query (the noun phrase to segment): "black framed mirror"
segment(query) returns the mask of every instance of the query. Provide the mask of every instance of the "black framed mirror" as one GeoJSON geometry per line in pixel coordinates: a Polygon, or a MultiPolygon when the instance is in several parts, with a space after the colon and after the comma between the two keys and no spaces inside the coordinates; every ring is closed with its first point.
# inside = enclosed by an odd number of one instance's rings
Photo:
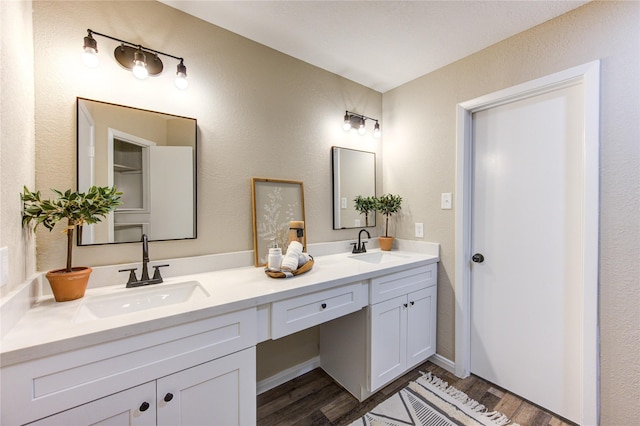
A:
{"type": "Polygon", "coordinates": [[[91,186],[116,186],[123,194],[121,199],[123,204],[98,224],[83,226],[82,232],[78,232],[78,245],[121,243],[140,241],[143,234],[147,234],[149,241],[184,239],[194,239],[197,235],[196,193],[197,159],[197,119],[190,118],[82,98],[77,98],[77,189],[84,192],[91,186]]]}
{"type": "Polygon", "coordinates": [[[359,195],[365,197],[372,197],[376,195],[376,160],[375,153],[333,146],[331,150],[333,186],[333,229],[344,229],[368,227],[376,227],[376,217],[375,212],[370,212],[367,218],[356,210],[354,206],[354,199],[359,195]]]}

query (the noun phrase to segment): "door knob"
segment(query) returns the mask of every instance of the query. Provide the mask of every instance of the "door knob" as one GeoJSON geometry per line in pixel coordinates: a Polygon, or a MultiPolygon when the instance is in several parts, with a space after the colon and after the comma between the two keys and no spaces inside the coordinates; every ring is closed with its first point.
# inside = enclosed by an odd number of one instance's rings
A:
{"type": "Polygon", "coordinates": [[[472,261],[476,263],[483,263],[484,261],[484,257],[482,254],[478,253],[477,253],[472,256],[472,261]]]}

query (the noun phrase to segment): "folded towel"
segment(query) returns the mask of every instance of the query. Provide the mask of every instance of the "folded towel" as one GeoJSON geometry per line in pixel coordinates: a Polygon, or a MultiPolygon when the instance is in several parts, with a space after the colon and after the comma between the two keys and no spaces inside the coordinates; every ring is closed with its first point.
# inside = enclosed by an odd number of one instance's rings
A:
{"type": "Polygon", "coordinates": [[[302,267],[305,264],[311,259],[311,256],[307,253],[304,252],[300,254],[298,262],[298,268],[302,267]]]}
{"type": "Polygon", "coordinates": [[[302,253],[302,244],[297,241],[291,241],[287,249],[286,254],[283,259],[281,265],[281,270],[286,271],[295,271],[298,267],[299,258],[302,253]]]}

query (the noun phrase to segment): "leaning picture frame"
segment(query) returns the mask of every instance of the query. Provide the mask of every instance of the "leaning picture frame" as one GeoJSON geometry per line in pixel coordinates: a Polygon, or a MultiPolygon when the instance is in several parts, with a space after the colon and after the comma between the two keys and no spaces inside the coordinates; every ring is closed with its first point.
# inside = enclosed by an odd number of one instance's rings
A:
{"type": "MultiPolygon", "coordinates": [[[[289,226],[291,221],[305,221],[304,198],[303,182],[299,181],[252,177],[252,199],[254,246],[254,261],[256,267],[267,265],[269,248],[274,246],[274,241],[284,254],[288,245],[289,226]]],[[[306,229],[303,229],[303,246],[306,247],[306,229]]]]}

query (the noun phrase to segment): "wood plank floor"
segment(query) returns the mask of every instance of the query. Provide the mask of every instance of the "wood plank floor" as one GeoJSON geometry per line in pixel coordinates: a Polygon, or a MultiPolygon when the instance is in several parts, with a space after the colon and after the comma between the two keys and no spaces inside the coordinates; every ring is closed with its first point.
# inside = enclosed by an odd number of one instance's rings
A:
{"type": "Polygon", "coordinates": [[[420,376],[420,371],[429,371],[483,404],[490,410],[497,410],[508,416],[513,421],[523,426],[567,426],[571,423],[473,375],[465,379],[461,379],[430,362],[426,362],[388,385],[368,399],[361,403],[334,381],[324,371],[319,368],[258,396],[258,426],[314,425],[347,425],[357,419],[415,379],[420,376]]]}

